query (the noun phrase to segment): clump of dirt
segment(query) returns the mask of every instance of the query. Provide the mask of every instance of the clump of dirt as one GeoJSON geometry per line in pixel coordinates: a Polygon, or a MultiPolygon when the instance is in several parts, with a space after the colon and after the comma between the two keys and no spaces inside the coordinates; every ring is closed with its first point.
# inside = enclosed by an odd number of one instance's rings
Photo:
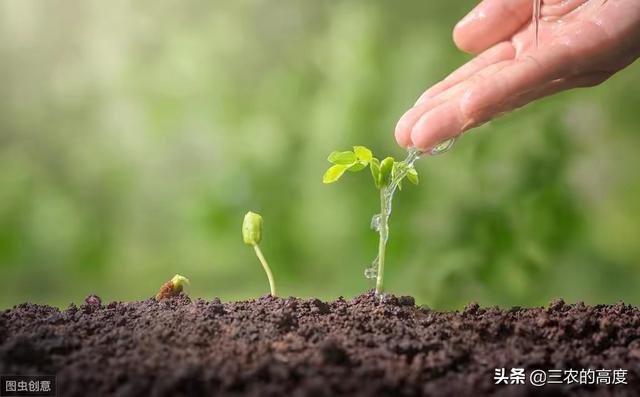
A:
{"type": "Polygon", "coordinates": [[[560,300],[553,301],[547,308],[513,309],[483,308],[471,303],[461,312],[437,312],[415,305],[413,298],[389,296],[382,304],[368,292],[349,301],[341,298],[332,302],[266,296],[255,300],[223,303],[218,299],[193,301],[183,295],[158,301],[152,298],[139,302],[113,302],[103,306],[99,298],[93,297],[79,307],[72,304],[66,310],[26,303],[0,313],[0,374],[56,374],[59,396],[377,396],[592,395],[640,395],[640,310],[624,304],[588,306],[581,303],[569,305],[560,300]],[[527,373],[535,369],[627,369],[627,385],[548,385],[541,387],[494,384],[495,368],[524,368],[527,373]]]}

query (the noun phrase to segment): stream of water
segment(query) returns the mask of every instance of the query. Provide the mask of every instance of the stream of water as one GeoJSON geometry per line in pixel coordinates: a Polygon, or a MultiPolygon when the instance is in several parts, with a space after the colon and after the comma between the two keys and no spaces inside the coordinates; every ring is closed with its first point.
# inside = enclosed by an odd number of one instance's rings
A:
{"type": "MultiPolygon", "coordinates": [[[[364,273],[365,277],[371,279],[378,278],[379,271],[383,271],[384,261],[384,256],[380,258],[380,252],[384,253],[389,235],[389,227],[388,223],[392,210],[392,203],[395,192],[400,182],[406,175],[407,169],[413,167],[414,163],[418,160],[423,153],[415,148],[409,148],[407,157],[403,161],[408,167],[396,174],[389,184],[380,191],[381,212],[373,216],[371,222],[371,229],[379,234],[379,254],[365,270],[364,273]]],[[[451,149],[455,141],[455,137],[441,143],[433,148],[430,152],[431,155],[436,155],[444,153],[451,149]]],[[[377,283],[382,284],[379,278],[377,283]]]]}
{"type": "Polygon", "coordinates": [[[533,15],[532,17],[534,26],[535,44],[536,49],[538,48],[539,32],[539,27],[541,15],[541,10],[542,0],[533,0],[533,15]]]}

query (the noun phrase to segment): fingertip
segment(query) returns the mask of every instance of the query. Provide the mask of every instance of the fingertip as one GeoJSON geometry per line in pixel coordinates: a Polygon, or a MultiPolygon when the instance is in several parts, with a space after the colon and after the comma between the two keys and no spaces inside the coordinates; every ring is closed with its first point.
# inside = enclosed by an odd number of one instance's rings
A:
{"type": "Polygon", "coordinates": [[[487,46],[484,40],[480,39],[477,34],[479,25],[481,26],[485,24],[486,14],[477,9],[474,9],[456,24],[452,33],[452,37],[455,44],[461,51],[472,54],[477,54],[484,50],[487,46]]]}
{"type": "Polygon", "coordinates": [[[411,126],[408,119],[408,115],[412,109],[410,109],[403,115],[397,123],[395,129],[394,133],[396,141],[401,147],[405,148],[411,145],[411,141],[410,135],[412,124],[411,126]]]}
{"type": "Polygon", "coordinates": [[[429,151],[433,144],[430,135],[429,129],[426,123],[421,120],[415,125],[411,132],[411,145],[416,148],[425,153],[429,151]]]}
{"type": "Polygon", "coordinates": [[[430,112],[421,117],[412,129],[410,136],[412,146],[413,146],[424,152],[428,152],[428,151],[432,145],[431,131],[433,127],[429,122],[430,112]]]}
{"type": "Polygon", "coordinates": [[[406,133],[403,131],[396,130],[394,135],[397,143],[400,147],[405,148],[409,147],[411,143],[410,136],[410,134],[406,133]]]}
{"type": "Polygon", "coordinates": [[[411,141],[412,145],[421,150],[427,152],[436,145],[448,139],[456,136],[460,134],[462,127],[457,111],[452,102],[433,109],[420,117],[411,130],[411,141]]]}
{"type": "Polygon", "coordinates": [[[466,31],[464,23],[465,23],[465,18],[456,25],[453,31],[452,36],[454,43],[458,49],[462,51],[467,53],[474,54],[476,49],[468,39],[468,35],[466,31]]]}

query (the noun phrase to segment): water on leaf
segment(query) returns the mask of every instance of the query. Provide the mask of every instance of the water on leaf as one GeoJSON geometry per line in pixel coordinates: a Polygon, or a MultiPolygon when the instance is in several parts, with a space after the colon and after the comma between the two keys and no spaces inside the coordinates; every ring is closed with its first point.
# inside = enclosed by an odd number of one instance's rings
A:
{"type": "Polygon", "coordinates": [[[373,216],[371,221],[370,228],[376,232],[378,232],[380,231],[381,223],[381,214],[377,214],[373,216]]]}

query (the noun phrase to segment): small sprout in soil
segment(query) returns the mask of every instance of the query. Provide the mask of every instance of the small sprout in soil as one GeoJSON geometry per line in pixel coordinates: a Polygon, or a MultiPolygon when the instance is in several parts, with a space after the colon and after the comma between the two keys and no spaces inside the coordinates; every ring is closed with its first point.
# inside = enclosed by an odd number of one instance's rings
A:
{"type": "Polygon", "coordinates": [[[275,284],[272,272],[259,246],[262,238],[262,231],[263,219],[261,215],[248,211],[244,218],[242,229],[243,240],[245,244],[252,246],[267,276],[270,287],[271,295],[275,297],[276,295],[276,291],[275,284]]]}
{"type": "Polygon", "coordinates": [[[156,301],[160,301],[166,298],[174,297],[179,295],[183,291],[184,287],[190,285],[189,281],[186,277],[176,274],[173,278],[162,285],[158,293],[155,297],[156,301]]]}
{"type": "Polygon", "coordinates": [[[388,223],[392,205],[392,199],[396,188],[402,190],[402,183],[405,178],[413,184],[419,184],[418,174],[412,163],[419,157],[419,151],[413,150],[405,161],[395,161],[393,157],[387,157],[381,160],[373,156],[372,151],[363,146],[354,146],[352,151],[334,151],[328,157],[328,161],[333,164],[326,172],[323,177],[323,183],[327,184],[335,182],[343,176],[346,171],[353,172],[361,171],[368,166],[371,172],[373,182],[380,195],[381,210],[380,214],[375,215],[372,222],[372,228],[379,233],[378,256],[374,262],[372,269],[367,269],[366,274],[372,274],[376,279],[376,293],[379,297],[383,291],[383,273],[384,269],[386,244],[389,230],[388,223]]]}

